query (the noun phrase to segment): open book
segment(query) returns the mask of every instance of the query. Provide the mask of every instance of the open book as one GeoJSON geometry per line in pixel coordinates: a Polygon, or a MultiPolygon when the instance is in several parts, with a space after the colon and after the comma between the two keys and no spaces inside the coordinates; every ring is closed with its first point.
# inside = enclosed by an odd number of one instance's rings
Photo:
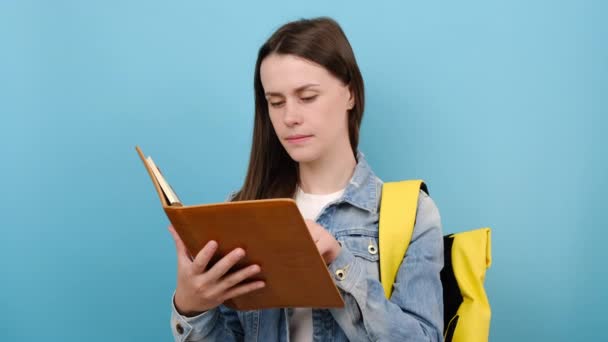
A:
{"type": "Polygon", "coordinates": [[[191,205],[184,205],[180,200],[151,158],[146,158],[140,148],[135,146],[157,192],[165,213],[186,246],[191,256],[195,256],[209,240],[218,241],[218,250],[209,265],[212,265],[235,248],[240,247],[246,250],[246,255],[234,268],[235,270],[255,263],[261,266],[261,272],[249,280],[265,280],[266,287],[225,302],[224,304],[237,310],[251,310],[268,308],[295,307],[329,308],[344,307],[344,302],[323,260],[293,199],[283,198],[191,205]]]}

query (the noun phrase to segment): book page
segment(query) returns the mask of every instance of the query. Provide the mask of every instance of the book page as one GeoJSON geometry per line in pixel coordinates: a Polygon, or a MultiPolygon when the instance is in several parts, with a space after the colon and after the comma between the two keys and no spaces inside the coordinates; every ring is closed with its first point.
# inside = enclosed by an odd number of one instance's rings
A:
{"type": "Polygon", "coordinates": [[[151,157],[149,155],[146,160],[154,174],[169,203],[169,205],[181,204],[181,202],[176,194],[168,183],[163,176],[159,168],[155,164],[151,157]]]}

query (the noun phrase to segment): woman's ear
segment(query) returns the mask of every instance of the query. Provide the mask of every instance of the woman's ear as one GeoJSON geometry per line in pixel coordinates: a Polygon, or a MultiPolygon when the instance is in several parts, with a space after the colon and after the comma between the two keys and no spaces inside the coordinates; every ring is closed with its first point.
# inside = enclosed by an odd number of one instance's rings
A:
{"type": "Polygon", "coordinates": [[[348,110],[352,110],[354,107],[355,100],[353,90],[352,92],[352,88],[349,84],[348,87],[349,95],[348,106],[348,110]]]}

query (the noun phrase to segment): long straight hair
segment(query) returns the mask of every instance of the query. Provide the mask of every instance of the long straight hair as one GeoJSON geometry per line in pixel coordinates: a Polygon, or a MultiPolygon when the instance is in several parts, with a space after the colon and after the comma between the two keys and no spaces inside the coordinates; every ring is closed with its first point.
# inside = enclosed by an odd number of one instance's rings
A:
{"type": "Polygon", "coordinates": [[[349,138],[353,154],[356,158],[359,138],[359,132],[364,110],[364,83],[351,46],[338,23],[331,18],[322,17],[311,19],[303,19],[287,23],[279,28],[259,49],[254,76],[255,113],[251,152],[247,174],[242,187],[231,199],[235,201],[285,197],[290,198],[294,196],[299,176],[298,163],[291,158],[280,142],[270,120],[267,101],[261,80],[260,69],[262,61],[272,53],[294,55],[311,61],[323,67],[331,74],[349,87],[354,97],[354,106],[348,113],[348,122],[349,138]]]}

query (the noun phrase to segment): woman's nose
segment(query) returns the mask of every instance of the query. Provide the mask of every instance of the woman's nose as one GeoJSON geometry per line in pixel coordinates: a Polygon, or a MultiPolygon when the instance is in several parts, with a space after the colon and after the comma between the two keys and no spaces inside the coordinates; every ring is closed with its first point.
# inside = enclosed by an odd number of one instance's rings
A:
{"type": "Polygon", "coordinates": [[[296,104],[290,101],[286,101],[285,103],[283,120],[286,125],[289,126],[300,124],[302,119],[296,104]]]}

